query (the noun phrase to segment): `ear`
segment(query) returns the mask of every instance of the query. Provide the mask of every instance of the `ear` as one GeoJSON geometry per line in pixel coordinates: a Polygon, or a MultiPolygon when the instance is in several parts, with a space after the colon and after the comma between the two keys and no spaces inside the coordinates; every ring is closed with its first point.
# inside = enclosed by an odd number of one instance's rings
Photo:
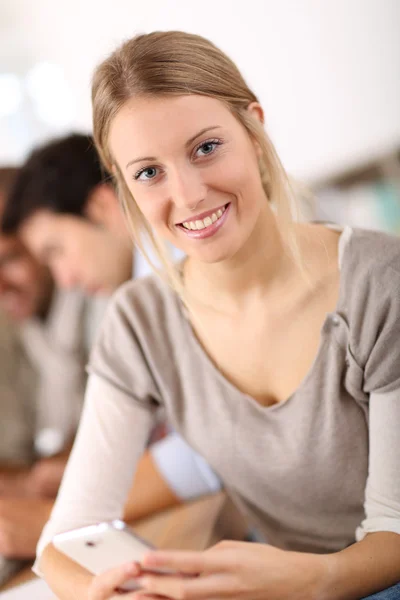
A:
{"type": "Polygon", "coordinates": [[[96,186],[96,187],[91,193],[86,203],[85,214],[89,220],[98,225],[109,228],[110,223],[113,219],[113,215],[117,207],[118,210],[118,201],[112,188],[109,184],[103,183],[96,186]]]}
{"type": "Polygon", "coordinates": [[[253,102],[248,105],[247,110],[248,112],[262,124],[264,124],[264,112],[261,106],[258,102],[253,102]]]}
{"type": "MultiPolygon", "coordinates": [[[[248,105],[247,110],[249,114],[263,125],[264,123],[264,114],[263,110],[261,106],[258,102],[253,102],[248,105]]],[[[251,139],[258,159],[261,159],[262,155],[262,150],[257,140],[251,135],[251,139]]]]}

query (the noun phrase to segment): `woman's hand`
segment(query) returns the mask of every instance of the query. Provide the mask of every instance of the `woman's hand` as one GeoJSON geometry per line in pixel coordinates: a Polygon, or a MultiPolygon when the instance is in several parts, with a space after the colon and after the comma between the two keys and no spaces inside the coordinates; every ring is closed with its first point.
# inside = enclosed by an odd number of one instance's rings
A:
{"type": "Polygon", "coordinates": [[[132,600],[136,597],[134,592],[120,592],[121,588],[127,584],[127,582],[139,576],[141,572],[140,566],[136,563],[128,563],[112,569],[94,577],[89,587],[87,596],[88,600],[114,600],[121,599],[121,593],[124,600],[132,600]]]}
{"type": "Polygon", "coordinates": [[[225,598],[249,600],[281,600],[285,598],[292,600],[322,600],[329,589],[329,563],[327,556],[283,551],[264,544],[225,541],[204,552],[165,552],[158,551],[150,553],[144,558],[141,565],[143,569],[168,569],[180,572],[182,576],[143,574],[137,579],[143,589],[134,594],[135,600],[144,599],[149,600],[160,595],[177,600],[211,600],[225,598]]]}

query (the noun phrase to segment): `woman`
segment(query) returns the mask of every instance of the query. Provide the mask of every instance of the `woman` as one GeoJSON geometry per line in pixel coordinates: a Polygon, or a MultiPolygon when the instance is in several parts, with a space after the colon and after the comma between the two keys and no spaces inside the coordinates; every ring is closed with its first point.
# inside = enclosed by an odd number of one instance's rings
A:
{"type": "MultiPolygon", "coordinates": [[[[110,599],[125,581],[135,575],[144,589],[127,598],[163,596],[170,598],[357,599],[391,586],[400,580],[400,486],[397,435],[399,419],[399,309],[395,301],[399,284],[400,241],[382,234],[293,223],[289,216],[294,194],[263,127],[263,110],[233,63],[207,40],[175,31],[139,36],[126,43],[97,69],[93,85],[94,135],[106,169],[113,172],[137,241],[144,231],[160,251],[170,286],[158,275],[126,285],[116,294],[91,361],[91,374],[83,419],[60,497],[41,544],[42,549],[55,532],[120,515],[135,464],[145,444],[156,406],[163,404],[175,428],[209,461],[234,499],[271,545],[225,542],[204,553],[150,552],[142,566],[171,568],[198,577],[144,576],[137,565],[130,564],[93,578],[47,546],[40,560],[41,570],[60,598],[110,599]],[[160,238],[182,249],[188,258],[175,273],[162,252],[160,238]]],[[[390,588],[376,598],[397,598],[399,588],[390,588]]]]}

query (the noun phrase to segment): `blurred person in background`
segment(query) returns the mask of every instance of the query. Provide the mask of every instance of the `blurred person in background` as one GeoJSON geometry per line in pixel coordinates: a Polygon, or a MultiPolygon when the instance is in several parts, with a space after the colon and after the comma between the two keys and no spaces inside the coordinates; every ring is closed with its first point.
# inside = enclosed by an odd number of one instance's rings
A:
{"type": "MultiPolygon", "coordinates": [[[[89,136],[75,134],[49,143],[35,150],[21,169],[9,198],[3,217],[3,235],[16,238],[16,231],[35,256],[49,267],[59,287],[76,295],[78,288],[94,296],[95,303],[88,304],[88,310],[92,311],[90,327],[80,327],[92,339],[110,293],[131,277],[133,260],[132,245],[118,200],[110,183],[104,182],[104,175],[100,168],[96,151],[89,136]],[[95,306],[98,300],[102,300],[100,312],[95,306]]],[[[172,433],[151,446],[142,459],[135,485],[126,506],[126,519],[132,520],[186,500],[217,491],[220,487],[219,480],[201,457],[192,451],[178,435],[172,433]]],[[[33,538],[37,541],[38,534],[46,519],[40,518],[32,531],[29,556],[34,554],[33,538]]],[[[52,496],[57,492],[65,464],[64,456],[53,482],[52,496]]],[[[61,330],[68,329],[68,319],[58,324],[61,330]]],[[[81,356],[80,365],[84,369],[87,353],[81,356]]],[[[43,502],[49,512],[52,502],[47,500],[43,502]]],[[[91,345],[87,339],[86,349],[91,345]]],[[[19,526],[13,518],[14,526],[19,526]]]]}
{"type": "MultiPolygon", "coordinates": [[[[17,236],[0,234],[0,267],[1,355],[0,374],[1,382],[0,409],[2,434],[0,455],[2,466],[0,473],[0,532],[0,553],[3,539],[15,534],[8,519],[9,514],[13,514],[26,542],[32,531],[36,531],[36,537],[49,510],[46,502],[36,502],[35,497],[55,496],[66,459],[60,455],[71,445],[81,409],[85,378],[83,350],[77,342],[80,322],[84,307],[83,298],[75,293],[57,293],[49,270],[35,259],[17,236]],[[69,321],[70,325],[64,332],[58,323],[69,321]],[[24,497],[30,497],[29,511],[25,511],[24,497]]],[[[0,172],[0,220],[12,183],[18,171],[13,168],[2,168],[0,172]]],[[[18,547],[23,553],[26,549],[25,543],[18,547]]]]}
{"type": "Polygon", "coordinates": [[[59,287],[65,289],[79,288],[87,293],[108,295],[122,283],[130,278],[132,273],[132,245],[121,224],[118,236],[109,231],[109,226],[118,227],[119,209],[111,185],[106,182],[91,140],[86,135],[72,135],[66,138],[54,141],[34,150],[22,168],[14,185],[13,194],[6,207],[3,219],[3,232],[16,233],[19,229],[19,234],[36,258],[49,267],[59,287]],[[114,260],[116,254],[119,261],[114,260]]]}
{"type": "MultiPolygon", "coordinates": [[[[41,308],[42,302],[39,287],[34,284],[32,291],[28,282],[34,279],[47,279],[48,273],[46,267],[39,267],[34,260],[30,261],[28,254],[14,236],[0,235],[0,417],[0,493],[2,486],[2,475],[11,473],[30,464],[34,451],[34,435],[31,405],[27,400],[29,389],[29,365],[24,353],[15,322],[20,318],[31,314],[36,307],[41,308]]],[[[0,218],[5,200],[16,173],[16,169],[3,167],[0,171],[0,218]]]]}
{"type": "MultiPolygon", "coordinates": [[[[0,263],[1,357],[0,372],[1,384],[0,409],[2,433],[0,455],[2,466],[0,473],[0,553],[16,556],[34,555],[34,544],[51,507],[48,498],[55,498],[80,416],[86,379],[85,368],[90,340],[82,334],[90,320],[94,304],[76,290],[64,291],[56,289],[48,268],[38,262],[18,237],[12,234],[0,234],[0,263]]],[[[0,172],[0,220],[9,193],[18,171],[13,168],[2,168],[0,172]]]]}

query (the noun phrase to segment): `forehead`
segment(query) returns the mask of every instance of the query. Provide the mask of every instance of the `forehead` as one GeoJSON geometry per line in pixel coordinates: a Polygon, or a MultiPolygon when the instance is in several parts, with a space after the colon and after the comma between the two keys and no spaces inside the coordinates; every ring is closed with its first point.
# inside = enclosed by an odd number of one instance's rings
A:
{"type": "Polygon", "coordinates": [[[109,141],[112,154],[120,164],[126,159],[130,160],[132,152],[138,152],[142,155],[157,155],[167,150],[174,144],[181,145],[203,128],[214,126],[231,127],[238,123],[232,114],[222,102],[214,98],[196,95],[172,96],[157,98],[133,98],[126,102],[111,123],[109,141]]]}
{"type": "Polygon", "coordinates": [[[21,227],[21,234],[23,238],[28,234],[32,234],[40,236],[46,236],[58,231],[59,224],[62,220],[63,215],[46,209],[42,209],[35,212],[25,220],[21,227]]]}
{"type": "Polygon", "coordinates": [[[43,248],[49,244],[57,243],[61,238],[62,231],[58,225],[59,219],[61,215],[45,210],[39,210],[28,218],[26,220],[22,225],[19,233],[24,243],[30,251],[36,256],[40,256],[43,248]]]}

